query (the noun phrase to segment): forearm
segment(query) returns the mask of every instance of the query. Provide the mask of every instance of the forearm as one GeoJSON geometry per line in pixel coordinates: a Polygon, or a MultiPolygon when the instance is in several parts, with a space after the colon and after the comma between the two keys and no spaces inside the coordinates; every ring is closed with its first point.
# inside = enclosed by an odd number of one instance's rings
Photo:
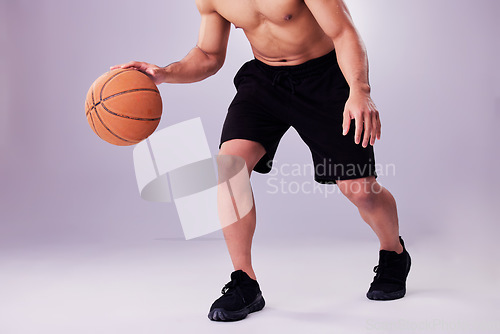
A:
{"type": "Polygon", "coordinates": [[[365,46],[359,35],[355,29],[348,29],[336,38],[333,40],[336,50],[338,62],[343,74],[350,87],[351,92],[356,91],[370,93],[370,89],[368,71],[368,61],[365,46]]]}
{"type": "Polygon", "coordinates": [[[181,60],[173,63],[163,68],[162,82],[169,83],[190,83],[203,80],[216,73],[222,66],[224,57],[208,54],[196,46],[181,60]]]}

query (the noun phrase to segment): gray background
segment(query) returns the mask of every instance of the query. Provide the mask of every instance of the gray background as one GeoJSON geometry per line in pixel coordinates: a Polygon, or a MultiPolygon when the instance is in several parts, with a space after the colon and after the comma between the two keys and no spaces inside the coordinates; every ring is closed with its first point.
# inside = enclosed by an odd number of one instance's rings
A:
{"type": "MultiPolygon", "coordinates": [[[[132,60],[141,60],[164,65],[182,58],[196,43],[199,18],[194,1],[124,1],[0,0],[0,36],[2,73],[0,77],[0,244],[4,247],[42,247],[53,244],[145,240],[183,237],[174,205],[143,202],[137,191],[132,160],[132,147],[115,147],[100,140],[91,130],[84,116],[84,97],[92,82],[112,65],[132,60]]],[[[499,1],[429,0],[415,2],[395,0],[349,0],[349,5],[355,22],[367,45],[371,67],[370,73],[374,99],[380,111],[383,124],[382,140],[376,144],[377,163],[397,166],[395,175],[380,176],[379,180],[392,191],[398,202],[402,234],[414,242],[435,238],[473,249],[492,248],[498,228],[499,181],[497,175],[498,164],[497,131],[500,118],[500,73],[497,63],[500,31],[497,19],[500,8],[499,1]]],[[[270,194],[269,176],[253,174],[252,178],[258,213],[257,239],[332,237],[366,239],[374,237],[350,203],[337,193],[326,198],[321,194],[270,194]]],[[[220,130],[233,93],[232,78],[243,62],[253,57],[242,31],[232,29],[226,64],[217,75],[203,82],[189,85],[160,85],[165,107],[160,129],[187,119],[201,116],[213,155],[217,153],[220,130]]],[[[310,153],[293,130],[284,137],[276,157],[276,164],[310,164],[310,153]]],[[[313,182],[310,175],[282,178],[286,182],[313,182]]],[[[221,238],[220,232],[207,237],[221,238]]]]}
{"type": "MultiPolygon", "coordinates": [[[[84,97],[92,82],[112,65],[134,59],[165,65],[183,57],[196,43],[199,18],[194,1],[126,1],[0,0],[0,296],[0,332],[7,334],[50,333],[246,333],[279,328],[291,333],[426,333],[430,332],[499,333],[498,319],[500,266],[497,247],[499,200],[497,130],[500,119],[500,71],[496,61],[500,50],[499,1],[432,0],[412,1],[390,0],[346,1],[369,50],[373,97],[380,110],[383,124],[382,139],[375,145],[377,164],[395,167],[395,173],[380,176],[378,180],[392,191],[398,202],[402,232],[413,260],[405,299],[384,303],[371,302],[364,296],[377,260],[377,240],[350,203],[337,192],[331,195],[282,192],[274,194],[269,182],[312,188],[312,176],[252,175],[258,220],[253,259],[258,278],[266,297],[266,308],[243,322],[220,324],[208,321],[206,312],[233,270],[220,232],[185,242],[174,204],[148,203],[139,197],[132,161],[132,147],[115,147],[100,140],[91,130],[84,115],[84,97]]],[[[159,129],[196,117],[201,117],[213,155],[217,153],[220,130],[234,91],[232,79],[241,64],[253,57],[242,32],[232,30],[226,64],[217,75],[201,83],[186,85],[160,85],[165,110],[159,129]]],[[[284,137],[276,156],[277,172],[289,164],[308,165],[311,153],[292,130],[284,137]]],[[[316,189],[335,191],[334,187],[316,189]]]]}

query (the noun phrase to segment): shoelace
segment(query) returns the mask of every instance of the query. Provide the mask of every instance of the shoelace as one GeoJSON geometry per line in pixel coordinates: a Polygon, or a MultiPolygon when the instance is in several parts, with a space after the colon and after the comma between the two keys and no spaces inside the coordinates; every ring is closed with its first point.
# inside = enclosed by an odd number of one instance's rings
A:
{"type": "Polygon", "coordinates": [[[233,280],[229,282],[222,288],[221,293],[224,295],[228,293],[237,292],[240,296],[245,304],[246,302],[245,298],[238,285],[236,280],[233,280]]]}
{"type": "Polygon", "coordinates": [[[236,288],[236,282],[232,280],[233,281],[231,281],[226,284],[225,285],[222,289],[221,292],[222,294],[226,294],[227,292],[233,288],[236,288]]]}
{"type": "Polygon", "coordinates": [[[390,269],[388,273],[386,269],[387,269],[388,263],[383,263],[378,265],[373,268],[374,273],[376,273],[375,278],[377,280],[382,280],[389,281],[398,282],[401,280],[400,279],[390,274],[390,269]]]}

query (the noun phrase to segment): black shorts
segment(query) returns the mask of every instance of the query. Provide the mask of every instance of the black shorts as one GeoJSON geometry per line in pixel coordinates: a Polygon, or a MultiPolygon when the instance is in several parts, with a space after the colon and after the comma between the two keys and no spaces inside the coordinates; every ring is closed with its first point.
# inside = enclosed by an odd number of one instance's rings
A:
{"type": "Polygon", "coordinates": [[[346,136],[342,136],[342,124],[344,107],[349,95],[349,87],[338,65],[335,50],[323,56],[295,66],[270,66],[256,59],[251,60],[243,65],[234,78],[237,93],[230,106],[223,126],[220,143],[234,139],[245,139],[259,142],[267,151],[253,169],[260,173],[268,173],[272,167],[272,162],[280,140],[291,125],[310,149],[314,165],[315,181],[322,183],[334,183],[338,180],[352,179],[376,175],[373,147],[369,145],[365,148],[354,143],[354,119],[346,136]]]}

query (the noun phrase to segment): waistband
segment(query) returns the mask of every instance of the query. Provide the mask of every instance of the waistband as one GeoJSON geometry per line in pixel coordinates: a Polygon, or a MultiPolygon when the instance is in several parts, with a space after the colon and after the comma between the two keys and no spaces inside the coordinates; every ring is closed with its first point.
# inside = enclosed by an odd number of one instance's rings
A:
{"type": "Polygon", "coordinates": [[[335,49],[322,56],[307,61],[301,64],[288,66],[275,66],[269,65],[255,58],[254,60],[257,66],[264,71],[270,74],[274,74],[278,72],[288,72],[295,77],[299,77],[303,75],[306,75],[314,73],[322,72],[333,65],[338,66],[335,49]]]}

